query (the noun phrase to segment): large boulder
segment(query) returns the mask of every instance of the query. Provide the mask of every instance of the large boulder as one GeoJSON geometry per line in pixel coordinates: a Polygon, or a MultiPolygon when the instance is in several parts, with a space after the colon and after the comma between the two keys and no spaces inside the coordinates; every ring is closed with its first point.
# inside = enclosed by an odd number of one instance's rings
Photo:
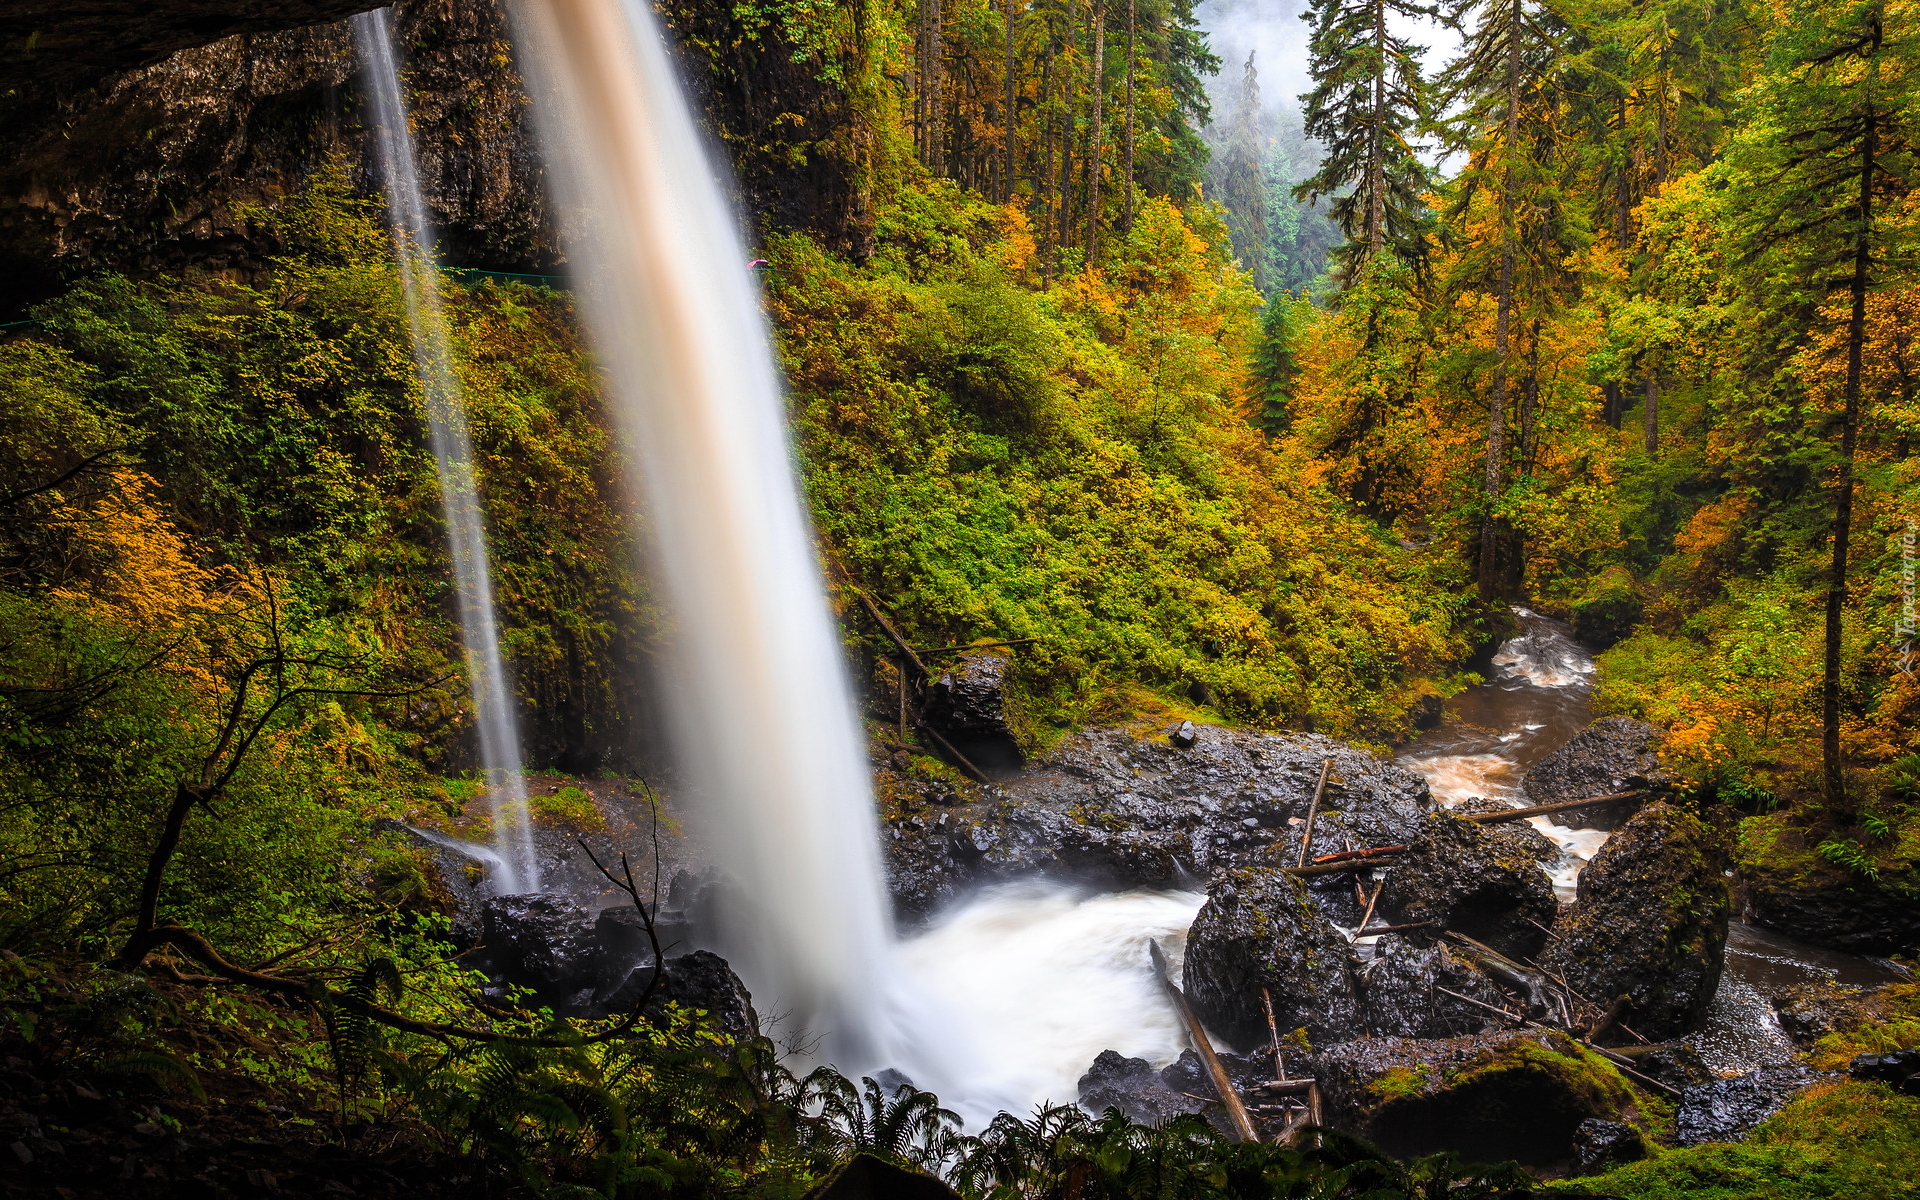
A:
{"type": "Polygon", "coordinates": [[[1442,1038],[1481,1033],[1501,1026],[1501,1018],[1480,1004],[1512,1011],[1517,1005],[1489,978],[1470,962],[1453,953],[1447,946],[1389,934],[1379,939],[1374,958],[1363,966],[1361,976],[1368,1033],[1375,1036],[1423,1038],[1442,1038]]]}
{"type": "Polygon", "coordinates": [[[1773,1002],[1781,1030],[1802,1050],[1811,1049],[1820,1039],[1835,1034],[1849,1034],[1866,1028],[1911,1021],[1920,1014],[1920,984],[1901,981],[1870,990],[1827,982],[1799,984],[1773,1002]]]}
{"type": "Polygon", "coordinates": [[[1401,1158],[1448,1149],[1474,1161],[1514,1160],[1535,1166],[1572,1159],[1582,1123],[1597,1120],[1641,1126],[1650,1108],[1644,1096],[1606,1062],[1558,1031],[1527,1031],[1430,1040],[1375,1038],[1327,1047],[1314,1055],[1311,1067],[1322,1088],[1328,1125],[1370,1140],[1401,1158]]]}
{"type": "Polygon", "coordinates": [[[1640,1130],[1622,1122],[1604,1120],[1600,1118],[1589,1118],[1576,1127],[1573,1143],[1573,1175],[1596,1174],[1627,1162],[1637,1161],[1647,1156],[1647,1146],[1640,1130]]]}
{"type": "Polygon", "coordinates": [[[1920,884],[1920,868],[1884,869],[1878,878],[1865,877],[1807,853],[1776,861],[1763,857],[1740,863],[1748,920],[1818,946],[1858,954],[1909,953],[1920,948],[1920,906],[1912,899],[1920,884]]]}
{"type": "Polygon", "coordinates": [[[1078,1082],[1078,1099],[1082,1107],[1097,1115],[1113,1107],[1136,1123],[1157,1126],[1178,1115],[1199,1113],[1207,1107],[1206,1103],[1171,1086],[1163,1079],[1162,1073],[1144,1059],[1126,1057],[1110,1049],[1102,1052],[1078,1082]]]}
{"type": "Polygon", "coordinates": [[[1584,997],[1603,1006],[1622,994],[1630,998],[1631,1023],[1637,1032],[1656,1041],[1677,1036],[1697,1025],[1714,997],[1722,973],[1732,895],[1725,873],[1726,857],[1722,837],[1696,818],[1675,806],[1658,802],[1643,809],[1613,835],[1581,873],[1576,902],[1558,924],[1540,963],[1584,997]]]}
{"type": "Polygon", "coordinates": [[[1534,849],[1508,838],[1494,836],[1480,825],[1445,812],[1429,814],[1407,852],[1389,869],[1380,909],[1394,925],[1436,921],[1435,928],[1460,932],[1512,957],[1531,957],[1547,937],[1543,928],[1554,920],[1557,910],[1550,879],[1541,869],[1534,849]]]}
{"type": "Polygon", "coordinates": [[[483,959],[488,973],[512,984],[530,988],[549,1002],[564,1002],[599,983],[601,946],[594,916],[568,898],[551,894],[495,896],[486,900],[481,911],[483,959]]]}
{"type": "Polygon", "coordinates": [[[1206,901],[1188,932],[1182,984],[1202,1022],[1222,1036],[1242,1046],[1256,1045],[1269,1037],[1261,989],[1269,992],[1280,1031],[1303,1028],[1315,1044],[1364,1035],[1365,1023],[1351,950],[1344,936],[1320,913],[1297,878],[1269,869],[1243,869],[1221,873],[1209,887],[1206,901]]]}
{"type": "Polygon", "coordinates": [[[931,686],[925,719],[977,767],[997,779],[1016,775],[1025,763],[1010,719],[1008,689],[1013,660],[1002,651],[984,650],[965,654],[931,686]]]}
{"type": "MultiPolygon", "coordinates": [[[[1431,803],[1426,781],[1389,762],[1324,736],[1304,734],[1269,734],[1193,725],[1191,745],[1183,748],[1163,734],[1142,738],[1122,729],[1090,729],[1075,733],[1016,777],[980,790],[912,784],[896,772],[883,772],[882,789],[890,798],[886,846],[890,881],[897,908],[907,917],[923,916],[983,883],[1038,874],[1102,887],[1189,886],[1220,868],[1291,866],[1299,854],[1300,836],[1324,759],[1333,761],[1314,834],[1313,854],[1406,841],[1431,803]]],[[[1329,904],[1350,904],[1350,884],[1319,892],[1329,904]]]]}
{"type": "MultiPolygon", "coordinates": [[[[1528,771],[1521,783],[1533,804],[1549,804],[1640,789],[1661,790],[1671,787],[1671,778],[1659,765],[1657,732],[1647,723],[1621,716],[1609,716],[1594,722],[1528,771]]],[[[1556,823],[1575,828],[1616,829],[1636,811],[1632,801],[1569,810],[1554,817],[1556,823]]]]}
{"type": "Polygon", "coordinates": [[[635,967],[616,991],[587,1015],[599,1016],[631,1012],[645,1000],[643,1011],[649,1020],[658,1024],[667,1023],[675,1006],[687,1015],[704,1014],[706,1026],[742,1040],[759,1034],[758,1018],[747,988],[723,958],[709,951],[702,950],[666,959],[661,979],[650,997],[645,994],[654,974],[651,962],[635,967]]]}

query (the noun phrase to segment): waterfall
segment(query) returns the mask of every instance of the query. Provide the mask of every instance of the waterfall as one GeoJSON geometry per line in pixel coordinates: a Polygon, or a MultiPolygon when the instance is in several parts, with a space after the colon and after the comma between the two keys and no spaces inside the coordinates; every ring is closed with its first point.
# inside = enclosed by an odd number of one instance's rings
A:
{"type": "Polygon", "coordinates": [[[799,490],[769,335],[732,214],[678,84],[676,72],[645,0],[517,0],[510,11],[552,182],[562,210],[583,305],[637,492],[645,501],[657,590],[672,616],[665,692],[675,750],[695,818],[744,899],[721,938],[763,1010],[786,1014],[787,1030],[819,1038],[821,1056],[850,1069],[879,1063],[883,1006],[890,991],[890,927],[864,745],[799,490]]]}
{"type": "Polygon", "coordinates": [[[393,50],[389,10],[381,9],[352,17],[353,40],[366,68],[366,93],[371,105],[378,162],[388,203],[417,375],[423,393],[446,522],[465,653],[480,736],[481,761],[487,777],[498,861],[492,884],[500,895],[540,890],[512,700],[500,651],[475,470],[461,388],[453,364],[448,327],[441,299],[435,247],[419,185],[413,145],[393,50]]]}

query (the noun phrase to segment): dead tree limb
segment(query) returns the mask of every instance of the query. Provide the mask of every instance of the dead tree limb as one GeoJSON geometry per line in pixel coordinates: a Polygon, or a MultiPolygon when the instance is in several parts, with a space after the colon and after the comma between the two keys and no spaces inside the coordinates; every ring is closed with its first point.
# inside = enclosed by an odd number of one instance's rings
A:
{"type": "Polygon", "coordinates": [[[1242,1141],[1255,1143],[1260,1140],[1252,1119],[1199,1021],[1179,987],[1173,983],[1167,973],[1165,959],[1156,943],[1150,943],[1150,955],[1155,973],[1174,1005],[1185,1026],[1191,1041],[1206,1067],[1234,1128],[1242,1141]]]}
{"type": "Polygon", "coordinates": [[[1310,849],[1314,825],[1317,817],[1317,812],[1330,772],[1332,761],[1331,756],[1323,759],[1322,767],[1304,824],[1296,869],[1305,867],[1310,849]]]}

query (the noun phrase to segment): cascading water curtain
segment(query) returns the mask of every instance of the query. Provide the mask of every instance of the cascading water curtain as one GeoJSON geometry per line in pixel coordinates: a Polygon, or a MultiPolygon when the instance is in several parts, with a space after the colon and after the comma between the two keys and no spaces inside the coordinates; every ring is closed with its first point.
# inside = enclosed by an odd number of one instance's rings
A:
{"type": "Polygon", "coordinates": [[[420,189],[412,139],[393,50],[389,10],[381,9],[352,17],[353,38],[366,69],[366,93],[372,108],[377,155],[388,203],[417,375],[425,402],[447,528],[464,645],[492,811],[498,860],[492,887],[502,895],[540,890],[512,700],[501,653],[464,399],[452,359],[449,331],[440,295],[437,256],[420,189]]]}
{"type": "Polygon", "coordinates": [[[784,1013],[787,1029],[817,1037],[823,1057],[854,1070],[896,1056],[882,1027],[892,985],[890,924],[864,745],[800,494],[771,345],[745,251],[647,4],[617,0],[518,0],[510,11],[580,284],[580,296],[648,521],[658,591],[671,610],[669,696],[685,795],[746,907],[727,916],[722,947],[753,989],[760,1011],[784,1013]]]}

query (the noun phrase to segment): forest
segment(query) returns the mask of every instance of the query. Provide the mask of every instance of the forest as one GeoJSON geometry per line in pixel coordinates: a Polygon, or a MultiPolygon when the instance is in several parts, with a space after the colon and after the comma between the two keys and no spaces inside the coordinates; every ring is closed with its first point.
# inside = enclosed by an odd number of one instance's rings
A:
{"type": "MultiPolygon", "coordinates": [[[[737,900],[683,747],[695,690],[674,647],[699,623],[660,571],[652,530],[670,504],[636,485],[597,297],[526,59],[533,0],[402,0],[390,16],[441,268],[431,270],[459,391],[525,788],[514,801],[483,750],[475,656],[405,232],[396,239],[345,1],[0,4],[0,542],[0,1181],[9,1197],[278,1195],[1043,1200],[1449,1197],[1901,1197],[1920,1166],[1920,599],[1920,5],[1897,0],[1314,0],[1295,18],[1310,87],[1279,98],[1256,60],[1225,61],[1193,0],[677,0],[651,5],[740,223],[845,685],[810,681],[857,733],[888,944],[964,967],[1057,1022],[976,1057],[1051,1061],[1110,1029],[1149,1031],[1022,1093],[892,1062],[825,1061],[820,1030],[701,914],[737,900]],[[1011,944],[1042,919],[1037,880],[1071,901],[1186,904],[1167,925],[1077,934],[1026,966],[1125,947],[1131,1000],[1021,993],[1011,944]],[[513,819],[527,825],[554,898],[490,891],[513,819]],[[969,904],[1032,904],[962,959],[969,904]],[[1146,947],[1185,947],[1179,978],[1148,974],[1146,947]],[[1736,974],[1773,953],[1792,979],[1736,974]]],[[[947,997],[989,1033],[994,1000],[947,997]]],[[[726,712],[750,736],[782,719],[726,712]]]]}

